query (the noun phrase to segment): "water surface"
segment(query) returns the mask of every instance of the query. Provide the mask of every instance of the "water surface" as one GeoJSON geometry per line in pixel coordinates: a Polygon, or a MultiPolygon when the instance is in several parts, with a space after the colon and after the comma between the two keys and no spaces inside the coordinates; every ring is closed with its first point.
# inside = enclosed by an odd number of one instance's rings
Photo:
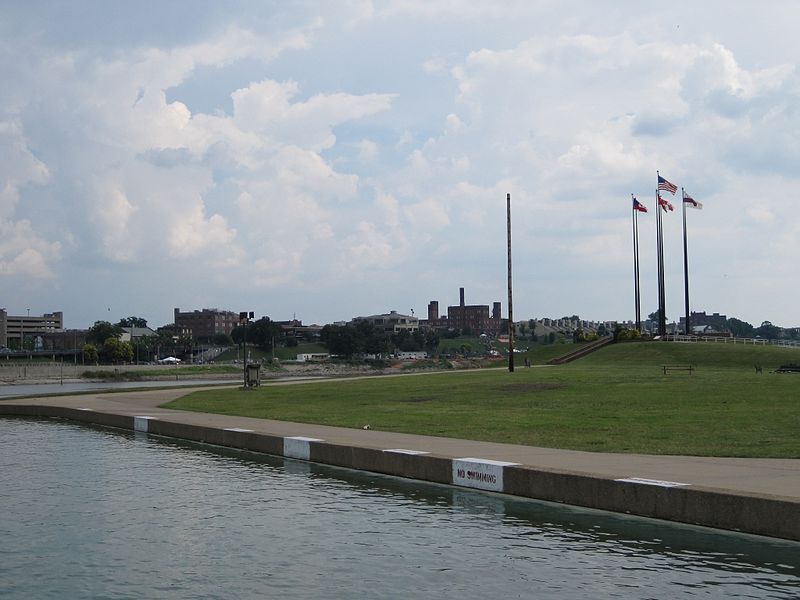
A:
{"type": "Polygon", "coordinates": [[[666,598],[800,598],[800,544],[675,525],[413,481],[91,427],[55,420],[0,419],[0,597],[5,598],[422,598],[543,598],[547,599],[666,598]]]}

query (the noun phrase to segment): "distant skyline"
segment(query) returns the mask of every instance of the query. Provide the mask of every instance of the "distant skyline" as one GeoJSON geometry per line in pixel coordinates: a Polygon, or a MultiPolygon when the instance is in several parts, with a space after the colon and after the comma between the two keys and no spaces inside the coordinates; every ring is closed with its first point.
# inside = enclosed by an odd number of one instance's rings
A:
{"type": "Polygon", "coordinates": [[[400,0],[187,2],[7,1],[0,8],[0,304],[11,314],[63,312],[69,329],[136,315],[156,325],[171,322],[173,308],[246,310],[275,319],[325,323],[394,310],[423,317],[430,299],[455,306],[462,286],[469,304],[501,303],[506,317],[505,196],[512,193],[515,319],[577,315],[589,320],[634,320],[630,193],[649,208],[639,216],[642,317],[656,310],[655,170],[678,186],[674,212],[664,215],[667,320],[676,322],[684,314],[680,187],[704,206],[688,215],[691,309],[787,327],[798,326],[800,219],[796,208],[800,177],[800,35],[800,4],[790,1],[645,2],[400,0]]]}

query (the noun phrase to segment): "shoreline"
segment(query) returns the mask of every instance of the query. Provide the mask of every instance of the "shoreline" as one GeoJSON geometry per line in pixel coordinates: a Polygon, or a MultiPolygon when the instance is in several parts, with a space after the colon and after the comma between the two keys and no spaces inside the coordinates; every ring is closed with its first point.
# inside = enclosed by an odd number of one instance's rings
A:
{"type": "Polygon", "coordinates": [[[414,479],[465,487],[576,506],[800,542],[800,459],[730,459],[699,457],[602,454],[353,429],[203,413],[195,413],[159,408],[164,403],[194,390],[186,389],[107,393],[55,397],[19,399],[0,402],[0,415],[65,418],[73,421],[210,444],[414,479]]]}

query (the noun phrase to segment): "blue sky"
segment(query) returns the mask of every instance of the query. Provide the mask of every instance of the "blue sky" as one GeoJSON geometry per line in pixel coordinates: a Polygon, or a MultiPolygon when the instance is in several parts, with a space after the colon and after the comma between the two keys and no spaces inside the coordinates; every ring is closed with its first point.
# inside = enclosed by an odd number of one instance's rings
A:
{"type": "MultiPolygon", "coordinates": [[[[15,315],[63,310],[69,328],[138,314],[157,326],[171,321],[172,309],[221,308],[320,323],[391,310],[423,316],[429,299],[455,305],[462,285],[470,303],[506,302],[505,196],[513,194],[515,318],[576,315],[595,320],[633,319],[630,193],[651,207],[640,219],[642,298],[644,314],[656,309],[654,199],[657,170],[705,205],[688,216],[692,308],[787,326],[800,325],[796,309],[800,222],[795,211],[800,154],[799,6],[793,2],[475,2],[396,2],[5,2],[0,9],[0,277],[0,305],[15,315]]],[[[676,321],[683,313],[681,223],[678,211],[664,216],[668,318],[676,321]]]]}

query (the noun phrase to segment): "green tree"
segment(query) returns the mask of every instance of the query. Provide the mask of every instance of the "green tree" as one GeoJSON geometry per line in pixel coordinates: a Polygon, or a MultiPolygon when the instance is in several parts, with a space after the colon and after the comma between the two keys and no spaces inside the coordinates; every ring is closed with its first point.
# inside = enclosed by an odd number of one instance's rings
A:
{"type": "Polygon", "coordinates": [[[728,318],[726,321],[726,327],[734,337],[753,337],[755,328],[752,324],[736,318],[728,318]]]}
{"type": "Polygon", "coordinates": [[[212,341],[214,345],[221,346],[230,346],[234,345],[234,341],[230,335],[225,333],[218,333],[213,336],[212,341]]]}
{"type": "Polygon", "coordinates": [[[440,339],[439,334],[434,330],[430,329],[425,331],[424,338],[424,347],[428,352],[431,355],[436,351],[440,343],[440,339]]]}
{"type": "Polygon", "coordinates": [[[99,358],[97,348],[94,344],[87,343],[82,346],[83,359],[85,363],[97,364],[99,358]]]}
{"type": "Polygon", "coordinates": [[[86,338],[88,343],[91,343],[98,347],[103,345],[108,338],[113,337],[117,338],[123,333],[121,327],[114,325],[107,321],[96,321],[93,326],[89,328],[86,338]]]}
{"type": "Polygon", "coordinates": [[[390,341],[383,331],[375,327],[373,324],[366,321],[358,321],[354,327],[358,333],[362,351],[367,354],[379,355],[390,352],[390,341]]]}
{"type": "Polygon", "coordinates": [[[277,344],[282,342],[283,331],[280,325],[272,321],[266,316],[246,325],[246,333],[244,328],[244,324],[237,325],[233,330],[231,336],[234,342],[238,344],[242,343],[245,336],[248,345],[253,344],[264,350],[271,350],[273,343],[273,339],[277,344]]]}
{"type": "Polygon", "coordinates": [[[769,321],[764,321],[759,327],[754,330],[755,335],[762,338],[771,339],[780,339],[781,337],[782,331],[780,327],[774,325],[769,321]]]}
{"type": "Polygon", "coordinates": [[[127,362],[131,362],[133,355],[133,349],[130,343],[126,342],[121,342],[117,337],[109,337],[103,345],[103,351],[108,361],[114,364],[127,362]]]}
{"type": "Polygon", "coordinates": [[[321,332],[321,341],[328,349],[331,354],[347,357],[351,357],[359,353],[363,352],[363,342],[361,334],[355,327],[331,325],[325,325],[321,332]]]}
{"type": "Polygon", "coordinates": [[[147,320],[141,317],[130,316],[132,317],[121,318],[116,326],[121,328],[124,327],[132,327],[143,328],[147,327],[147,320]]]}

